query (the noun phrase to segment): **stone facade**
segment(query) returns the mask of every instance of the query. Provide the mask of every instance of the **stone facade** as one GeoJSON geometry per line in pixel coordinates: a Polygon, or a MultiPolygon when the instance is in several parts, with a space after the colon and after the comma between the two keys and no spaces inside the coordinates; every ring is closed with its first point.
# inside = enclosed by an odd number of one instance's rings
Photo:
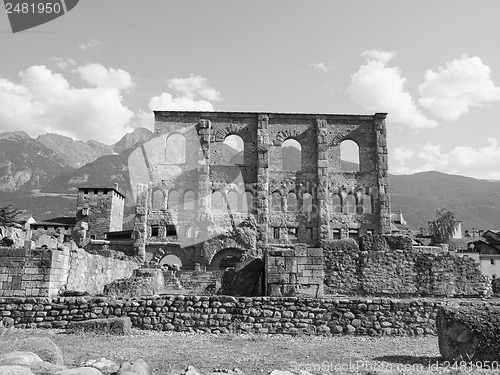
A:
{"type": "Polygon", "coordinates": [[[86,238],[95,239],[101,240],[105,238],[105,232],[118,231],[122,230],[124,206],[125,204],[125,196],[115,188],[103,187],[82,187],[78,189],[76,215],[76,227],[81,228],[83,223],[87,223],[87,229],[86,238]]]}
{"type": "Polygon", "coordinates": [[[130,317],[134,327],[153,330],[220,333],[277,333],[295,335],[322,335],[326,336],[346,334],[359,335],[398,335],[407,336],[436,334],[436,317],[439,306],[446,305],[473,305],[479,307],[488,305],[482,302],[459,301],[451,303],[437,300],[415,299],[398,300],[394,299],[366,299],[360,298],[338,299],[321,299],[286,297],[247,297],[162,295],[158,296],[128,299],[114,299],[101,297],[15,298],[0,298],[0,317],[11,319],[16,328],[63,328],[73,321],[113,317],[130,317]]]}
{"type": "Polygon", "coordinates": [[[157,259],[161,248],[163,256],[181,251],[192,255],[182,260],[184,268],[193,269],[197,262],[207,269],[218,252],[230,249],[241,254],[252,250],[259,256],[259,250],[274,244],[288,245],[304,243],[311,247],[318,246],[320,241],[340,238],[357,237],[366,233],[390,234],[390,210],[385,119],[386,114],[376,114],[371,116],[355,115],[271,114],[214,112],[177,112],[155,111],[155,137],[130,155],[129,166],[132,186],[138,205],[135,225],[136,251],[145,260],[157,259]],[[359,172],[342,171],[340,145],[345,140],[353,141],[359,146],[359,172]],[[299,166],[293,170],[285,165],[284,146],[289,139],[297,143],[299,166]],[[238,155],[227,159],[228,147],[227,138],[236,135],[242,145],[238,155]],[[243,238],[238,231],[242,225],[250,229],[243,238]]]}

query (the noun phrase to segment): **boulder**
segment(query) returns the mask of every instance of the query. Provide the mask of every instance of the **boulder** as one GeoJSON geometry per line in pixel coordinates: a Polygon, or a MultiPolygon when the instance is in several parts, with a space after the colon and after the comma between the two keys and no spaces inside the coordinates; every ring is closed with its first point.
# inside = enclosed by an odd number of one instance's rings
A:
{"type": "Polygon", "coordinates": [[[98,369],[104,375],[109,375],[114,374],[119,370],[119,366],[115,363],[112,361],[105,358],[101,358],[99,359],[89,360],[80,365],[82,366],[80,367],[92,367],[98,369]]]}
{"type": "Polygon", "coordinates": [[[455,361],[490,362],[500,362],[500,311],[499,307],[487,306],[479,308],[475,307],[453,307],[441,306],[438,311],[436,323],[438,338],[439,349],[444,361],[455,362],[455,361]]]}
{"type": "Polygon", "coordinates": [[[95,319],[83,321],[77,321],[68,323],[66,327],[66,332],[70,333],[81,332],[90,332],[107,334],[124,335],[130,334],[132,325],[131,321],[129,317],[118,317],[120,318],[99,319],[95,319]]]}
{"type": "Polygon", "coordinates": [[[100,371],[94,368],[90,367],[78,367],[80,368],[68,369],[64,370],[57,373],[55,374],[58,375],[103,375],[100,371]]]}
{"type": "Polygon", "coordinates": [[[136,360],[123,362],[120,366],[120,368],[117,374],[120,375],[127,375],[131,374],[142,375],[152,375],[153,370],[152,366],[143,359],[134,359],[136,360]]]}
{"type": "Polygon", "coordinates": [[[12,351],[24,351],[36,353],[42,360],[57,365],[64,365],[61,349],[48,337],[34,337],[19,339],[15,337],[4,338],[6,345],[0,346],[0,353],[6,352],[7,347],[9,352],[12,351]]]}
{"type": "Polygon", "coordinates": [[[35,374],[42,375],[49,375],[58,374],[59,372],[67,369],[65,366],[52,364],[52,363],[43,361],[45,362],[38,362],[31,364],[28,366],[35,374]]]}
{"type": "Polygon", "coordinates": [[[21,366],[16,365],[10,366],[1,366],[0,364],[0,374],[5,375],[34,375],[36,374],[29,369],[29,368],[21,366]]]}
{"type": "Polygon", "coordinates": [[[0,366],[15,365],[23,366],[38,362],[43,362],[43,360],[37,355],[35,353],[22,351],[16,351],[12,352],[6,353],[0,355],[0,366]]]}

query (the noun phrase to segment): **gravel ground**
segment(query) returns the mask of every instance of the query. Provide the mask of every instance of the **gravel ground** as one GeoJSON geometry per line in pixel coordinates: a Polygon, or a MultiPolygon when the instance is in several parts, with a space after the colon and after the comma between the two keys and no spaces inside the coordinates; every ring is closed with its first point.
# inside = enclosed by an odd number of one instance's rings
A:
{"type": "Polygon", "coordinates": [[[274,369],[287,370],[306,370],[313,374],[386,374],[393,373],[416,374],[426,373],[439,374],[494,373],[465,366],[456,368],[448,367],[440,361],[437,337],[364,337],[346,336],[324,337],[313,336],[293,337],[286,335],[271,335],[231,334],[223,335],[146,331],[134,330],[131,336],[120,336],[85,334],[67,334],[59,330],[11,330],[0,342],[3,351],[8,348],[9,340],[37,336],[49,337],[61,348],[66,365],[76,366],[89,359],[106,358],[116,362],[141,357],[152,363],[155,369],[154,375],[178,374],[190,364],[203,374],[217,369],[232,369],[236,367],[248,375],[267,374],[274,369]]]}

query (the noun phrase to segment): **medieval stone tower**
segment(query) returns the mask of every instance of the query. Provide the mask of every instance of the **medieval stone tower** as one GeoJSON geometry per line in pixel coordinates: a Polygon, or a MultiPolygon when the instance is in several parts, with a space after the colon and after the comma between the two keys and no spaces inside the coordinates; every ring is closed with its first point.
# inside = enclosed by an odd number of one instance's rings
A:
{"type": "Polygon", "coordinates": [[[237,249],[241,252],[253,248],[262,248],[269,245],[287,246],[298,242],[317,247],[323,241],[345,238],[357,238],[365,233],[390,234],[390,211],[385,114],[362,115],[202,112],[155,111],[155,138],[131,156],[145,160],[131,168],[132,184],[140,182],[137,194],[139,198],[135,229],[137,233],[139,252],[148,252],[157,259],[163,254],[176,253],[184,263],[203,262],[210,266],[220,252],[237,249]],[[359,171],[342,170],[341,144],[346,141],[355,142],[359,151],[359,171]],[[248,221],[253,222],[254,238],[235,229],[242,223],[248,226],[248,221]],[[238,153],[227,153],[239,143],[238,153]],[[294,151],[288,146],[294,143],[294,151]]]}
{"type": "Polygon", "coordinates": [[[87,237],[93,239],[104,239],[105,232],[118,231],[122,231],[123,218],[125,199],[124,195],[117,190],[117,185],[113,188],[107,187],[82,187],[78,189],[76,217],[76,226],[80,227],[82,222],[87,223],[88,228],[87,237]]]}

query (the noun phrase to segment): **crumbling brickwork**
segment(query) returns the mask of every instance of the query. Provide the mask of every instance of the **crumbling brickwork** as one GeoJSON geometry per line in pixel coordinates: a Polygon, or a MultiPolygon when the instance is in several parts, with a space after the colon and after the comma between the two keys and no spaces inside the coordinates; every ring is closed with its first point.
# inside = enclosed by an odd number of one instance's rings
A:
{"type": "Polygon", "coordinates": [[[311,247],[318,246],[320,241],[338,238],[354,238],[367,233],[386,234],[390,232],[390,211],[385,118],[386,114],[365,115],[325,115],[301,114],[155,111],[155,138],[130,156],[131,180],[136,192],[138,205],[135,226],[137,253],[147,259],[148,246],[161,246],[166,256],[180,246],[193,255],[185,268],[194,268],[194,263],[203,263],[208,269],[215,254],[211,243],[219,237],[232,238],[237,244],[228,245],[242,252],[257,250],[273,244],[290,245],[296,243],[304,243],[311,247]],[[359,148],[359,172],[342,171],[340,144],[347,140],[355,142],[359,148]],[[256,223],[251,237],[239,242],[237,229],[246,219],[256,223]],[[233,136],[238,136],[241,147],[230,159],[226,155],[234,145],[226,141],[233,136]],[[295,142],[296,165],[291,167],[293,157],[288,157],[287,141],[295,142]],[[131,163],[134,157],[143,160],[139,163],[131,163]],[[173,151],[179,143],[181,151],[173,151]]]}

